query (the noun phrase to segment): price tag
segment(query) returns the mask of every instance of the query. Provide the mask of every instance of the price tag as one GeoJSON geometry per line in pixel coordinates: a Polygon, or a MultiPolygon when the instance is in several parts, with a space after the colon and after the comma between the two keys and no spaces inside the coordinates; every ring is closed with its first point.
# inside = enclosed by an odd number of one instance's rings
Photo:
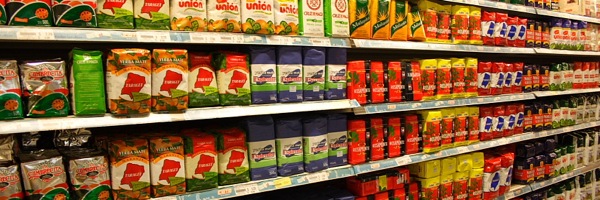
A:
{"type": "Polygon", "coordinates": [[[307,181],[310,183],[320,182],[328,180],[328,173],[326,172],[319,172],[317,173],[313,173],[306,176],[307,181]]]}
{"type": "Polygon", "coordinates": [[[40,29],[39,31],[38,29],[39,35],[39,39],[44,40],[54,40],[55,38],[54,32],[53,30],[45,29],[40,29]]]}
{"type": "Polygon", "coordinates": [[[36,29],[30,29],[32,30],[26,29],[22,29],[17,32],[17,39],[22,40],[35,40],[39,39],[39,35],[36,29]]]}
{"type": "Polygon", "coordinates": [[[275,188],[277,189],[288,186],[292,185],[291,179],[288,177],[284,177],[273,181],[274,183],[275,188]]]}
{"type": "Polygon", "coordinates": [[[191,32],[190,35],[190,41],[193,43],[207,43],[208,41],[208,37],[209,37],[207,33],[203,33],[191,32]]]}
{"type": "Polygon", "coordinates": [[[418,108],[422,106],[422,104],[420,103],[414,103],[413,105],[412,103],[412,108],[418,108]]]}
{"type": "Polygon", "coordinates": [[[484,101],[484,99],[482,98],[477,98],[477,102],[479,103],[483,103],[484,101]]]}
{"type": "Polygon", "coordinates": [[[455,105],[456,103],[456,101],[454,100],[450,100],[446,102],[449,104],[447,105],[455,105]]]}
{"type": "Polygon", "coordinates": [[[370,168],[373,169],[379,169],[380,168],[380,164],[378,163],[374,163],[370,165],[370,168]]]}
{"type": "Polygon", "coordinates": [[[466,153],[470,151],[467,147],[459,147],[457,148],[456,149],[459,154],[461,154],[466,153]]]}
{"type": "Polygon", "coordinates": [[[464,0],[464,3],[469,4],[475,5],[479,5],[479,4],[478,0],[464,0]]]}
{"type": "Polygon", "coordinates": [[[232,194],[233,191],[231,187],[226,188],[220,189],[217,192],[218,195],[221,196],[227,196],[231,194],[232,194]]]}
{"type": "Polygon", "coordinates": [[[288,44],[287,37],[282,36],[272,35],[267,37],[267,43],[270,44],[280,44],[280,45],[284,44],[288,44]]]}
{"type": "Polygon", "coordinates": [[[262,38],[261,36],[251,35],[245,35],[244,38],[244,42],[247,43],[262,43],[262,38]]]}
{"type": "Polygon", "coordinates": [[[331,41],[327,38],[310,38],[309,41],[312,45],[317,46],[331,46],[331,41]]]}
{"type": "Polygon", "coordinates": [[[387,104],[387,109],[390,110],[395,110],[396,109],[396,105],[394,104],[389,104],[388,106],[387,104]]]}
{"type": "Polygon", "coordinates": [[[171,42],[171,40],[169,32],[163,31],[157,31],[149,32],[145,31],[141,31],[137,33],[137,38],[138,42],[171,42]]]}
{"type": "Polygon", "coordinates": [[[496,8],[499,9],[508,9],[508,4],[503,2],[497,2],[496,4],[496,8]]]}
{"type": "Polygon", "coordinates": [[[258,186],[255,182],[254,184],[247,184],[235,186],[234,187],[235,194],[239,196],[244,195],[252,194],[260,192],[259,191],[258,186]]]}
{"type": "Polygon", "coordinates": [[[403,166],[408,164],[412,161],[411,157],[407,156],[403,156],[403,157],[396,158],[395,161],[396,162],[398,166],[403,166]]]}
{"type": "Polygon", "coordinates": [[[154,200],[177,200],[177,196],[166,196],[168,197],[153,198],[151,199],[154,200]]]}

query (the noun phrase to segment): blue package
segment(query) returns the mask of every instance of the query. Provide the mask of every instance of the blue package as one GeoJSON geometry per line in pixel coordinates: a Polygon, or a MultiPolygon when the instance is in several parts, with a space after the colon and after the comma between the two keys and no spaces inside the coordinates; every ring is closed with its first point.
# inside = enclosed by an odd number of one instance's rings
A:
{"type": "Polygon", "coordinates": [[[348,163],[347,156],[348,152],[347,141],[347,116],[344,114],[329,114],[327,117],[327,135],[329,148],[328,153],[328,163],[329,167],[333,167],[345,165],[348,163]]]}
{"type": "Polygon", "coordinates": [[[277,84],[278,102],[301,102],[303,99],[303,82],[302,51],[302,47],[290,47],[287,46],[283,47],[278,47],[277,66],[277,84]]]}
{"type": "Polygon", "coordinates": [[[307,47],[303,47],[303,75],[304,79],[303,84],[303,89],[304,101],[315,101],[324,99],[325,87],[325,48],[307,47]]]}
{"type": "Polygon", "coordinates": [[[277,162],[275,150],[276,151],[274,122],[272,116],[266,115],[268,116],[255,116],[246,118],[247,140],[251,181],[252,180],[259,180],[277,177],[277,162]]]}
{"type": "Polygon", "coordinates": [[[329,168],[328,167],[328,152],[329,148],[327,142],[327,119],[325,116],[317,115],[310,115],[302,120],[303,126],[304,159],[305,171],[310,172],[314,172],[329,168]]]}
{"type": "Polygon", "coordinates": [[[276,144],[277,158],[277,170],[279,175],[283,176],[287,176],[302,173],[304,172],[303,156],[302,125],[301,119],[297,117],[278,117],[275,121],[276,144]]]}
{"type": "Polygon", "coordinates": [[[276,60],[276,55],[274,47],[261,46],[254,46],[249,48],[250,50],[250,63],[251,83],[252,103],[254,104],[277,103],[277,85],[276,60]]]}
{"type": "Polygon", "coordinates": [[[346,99],[346,90],[347,54],[345,48],[328,48],[326,54],[326,63],[325,86],[325,100],[346,99]]]}

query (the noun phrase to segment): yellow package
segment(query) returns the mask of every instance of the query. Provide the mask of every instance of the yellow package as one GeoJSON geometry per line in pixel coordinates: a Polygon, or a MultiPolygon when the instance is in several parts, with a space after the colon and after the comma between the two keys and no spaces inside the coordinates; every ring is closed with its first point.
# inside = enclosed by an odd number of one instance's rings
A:
{"type": "Polygon", "coordinates": [[[424,120],[424,124],[422,134],[423,152],[426,153],[436,152],[441,150],[441,123],[442,115],[441,111],[421,111],[420,114],[424,120]]]}
{"type": "Polygon", "coordinates": [[[457,171],[462,172],[471,170],[473,165],[473,159],[471,154],[464,154],[456,157],[457,163],[457,171]]]}
{"type": "Polygon", "coordinates": [[[415,175],[420,178],[426,178],[424,179],[430,178],[437,177],[441,175],[441,164],[440,160],[432,160],[430,161],[422,162],[417,164],[409,165],[409,170],[411,174],[415,175]]]}
{"type": "Polygon", "coordinates": [[[435,176],[437,177],[427,178],[428,179],[420,178],[416,178],[415,180],[419,182],[420,188],[420,194],[421,198],[419,199],[438,199],[440,186],[440,180],[441,180],[439,176],[435,176]]]}
{"type": "Polygon", "coordinates": [[[390,0],[371,0],[370,8],[370,18],[372,29],[372,39],[388,39],[390,36],[390,0]]]}
{"type": "Polygon", "coordinates": [[[465,171],[467,172],[457,172],[453,174],[453,195],[455,200],[466,200],[468,197],[468,184],[470,171],[465,171]]]}
{"type": "Polygon", "coordinates": [[[423,36],[426,38],[425,41],[430,42],[437,42],[438,28],[438,24],[439,20],[438,11],[441,7],[438,3],[428,0],[418,1],[418,11],[421,17],[423,27],[425,35],[423,36]]]}
{"type": "Polygon", "coordinates": [[[451,81],[453,87],[452,88],[452,98],[463,98],[466,96],[465,91],[465,68],[466,62],[465,64],[465,59],[461,58],[451,58],[451,74],[452,78],[451,81]]]}
{"type": "Polygon", "coordinates": [[[464,73],[465,91],[465,97],[474,97],[478,96],[478,62],[477,58],[465,58],[465,69],[464,73]]]}
{"type": "Polygon", "coordinates": [[[483,168],[485,163],[484,157],[484,153],[482,152],[473,152],[475,153],[471,153],[471,155],[473,162],[472,168],[483,168]]]}
{"type": "Polygon", "coordinates": [[[468,136],[469,132],[468,130],[468,126],[469,108],[467,107],[459,107],[454,109],[455,116],[453,129],[455,134],[454,135],[454,145],[455,147],[467,145],[468,143],[468,136]]]}
{"type": "Polygon", "coordinates": [[[435,59],[421,59],[423,60],[419,60],[421,72],[421,81],[423,97],[422,98],[423,101],[430,100],[435,100],[436,86],[436,78],[437,60],[435,59]]]}
{"type": "Polygon", "coordinates": [[[451,67],[452,67],[450,59],[437,59],[436,78],[436,99],[441,100],[447,99],[451,99],[452,97],[452,80],[451,67]]]}
{"type": "Polygon", "coordinates": [[[390,33],[391,35],[389,39],[399,41],[404,41],[408,40],[408,28],[407,23],[408,25],[407,12],[407,1],[401,0],[392,0],[391,5],[390,13],[391,17],[391,29],[390,33]]]}
{"type": "Polygon", "coordinates": [[[470,171],[469,172],[469,179],[468,184],[469,196],[473,196],[480,197],[483,193],[483,177],[484,173],[483,169],[474,169],[470,171]]]}
{"type": "Polygon", "coordinates": [[[456,172],[453,174],[453,178],[454,182],[467,181],[468,181],[470,175],[470,171],[466,171],[464,172],[456,172]]]}
{"type": "MultiPolygon", "coordinates": [[[[438,4],[437,9],[438,18],[437,21],[437,31],[436,40],[432,40],[431,42],[444,43],[448,44],[452,43],[451,38],[452,33],[451,30],[451,23],[452,5],[442,5],[438,4]]],[[[429,37],[426,41],[430,42],[429,37]]],[[[425,16],[424,14],[421,16],[425,16]]]]}
{"type": "Polygon", "coordinates": [[[446,199],[452,199],[453,197],[453,187],[454,183],[453,178],[453,174],[449,174],[445,175],[442,175],[440,176],[439,199],[443,200],[446,199]]]}
{"type": "Polygon", "coordinates": [[[452,42],[455,44],[470,44],[469,37],[469,14],[470,14],[469,10],[469,6],[464,6],[456,5],[452,7],[452,19],[451,24],[452,42]]]}
{"type": "Polygon", "coordinates": [[[481,14],[481,8],[476,6],[470,6],[469,9],[469,39],[470,44],[478,45],[482,45],[483,44],[482,37],[481,14]]]}
{"type": "Polygon", "coordinates": [[[369,39],[371,35],[371,24],[370,19],[369,0],[349,0],[349,9],[350,37],[353,38],[365,39],[369,39]]]}
{"type": "Polygon", "coordinates": [[[441,124],[441,128],[440,132],[441,136],[441,149],[448,149],[454,147],[454,127],[455,109],[451,108],[447,108],[449,109],[441,109],[442,117],[441,124]]]}
{"type": "Polygon", "coordinates": [[[446,175],[451,174],[456,172],[456,166],[457,162],[455,157],[449,157],[441,160],[441,173],[442,175],[446,175]]]}
{"type": "Polygon", "coordinates": [[[415,41],[423,41],[426,39],[425,36],[425,30],[423,24],[422,19],[420,15],[418,7],[416,5],[408,4],[408,6],[407,10],[411,11],[407,15],[408,28],[409,26],[408,33],[408,40],[415,41]]]}

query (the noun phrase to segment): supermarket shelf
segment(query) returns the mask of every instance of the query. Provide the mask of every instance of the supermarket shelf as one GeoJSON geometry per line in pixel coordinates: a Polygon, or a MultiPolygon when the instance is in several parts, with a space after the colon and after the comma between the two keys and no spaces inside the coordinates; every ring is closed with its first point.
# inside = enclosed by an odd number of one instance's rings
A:
{"type": "Polygon", "coordinates": [[[201,200],[216,199],[237,197],[252,194],[270,191],[288,187],[292,187],[320,182],[342,178],[353,176],[355,175],[351,166],[343,166],[335,168],[313,173],[305,173],[288,177],[280,177],[272,179],[251,182],[227,186],[222,186],[214,189],[182,195],[177,197],[178,200],[201,200]]]}
{"type": "Polygon", "coordinates": [[[578,125],[555,129],[532,133],[526,133],[497,139],[488,141],[484,141],[466,146],[456,147],[440,151],[436,153],[430,154],[421,153],[417,154],[407,155],[400,157],[377,161],[373,161],[368,163],[353,166],[355,174],[360,174],[407,165],[416,163],[448,157],[466,153],[473,152],[508,144],[516,143],[533,139],[540,138],[575,131],[593,127],[600,126],[600,121],[591,122],[583,123],[578,125]]]}
{"type": "Polygon", "coordinates": [[[586,51],[581,51],[563,50],[549,49],[535,48],[535,53],[539,54],[558,55],[580,56],[600,56],[600,52],[586,51]]]}
{"type": "Polygon", "coordinates": [[[507,200],[541,189],[546,187],[566,180],[595,169],[600,167],[600,163],[596,163],[587,166],[578,168],[572,171],[554,178],[545,181],[537,182],[527,185],[512,185],[510,191],[499,197],[495,200],[507,200]]]}
{"type": "Polygon", "coordinates": [[[435,109],[440,108],[475,105],[495,103],[503,102],[507,102],[536,99],[534,95],[530,93],[526,93],[522,94],[513,94],[494,96],[480,97],[459,99],[432,101],[405,102],[395,103],[371,104],[356,108],[353,109],[355,115],[360,115],[373,114],[380,113],[397,112],[418,110],[435,109]]]}
{"type": "Polygon", "coordinates": [[[536,8],[536,13],[539,15],[568,19],[574,20],[585,21],[592,23],[596,23],[596,24],[600,23],[600,19],[596,18],[578,15],[560,12],[552,11],[547,10],[543,9],[536,8]]]}
{"type": "Polygon", "coordinates": [[[151,113],[148,117],[132,118],[117,118],[107,115],[100,117],[76,117],[72,116],[68,117],[39,119],[33,118],[28,118],[20,120],[6,121],[0,122],[0,134],[5,134],[25,132],[54,130],[84,128],[116,126],[155,123],[194,120],[200,120],[260,115],[290,113],[316,111],[346,109],[354,108],[360,106],[356,100],[327,100],[325,101],[319,101],[296,103],[284,103],[242,106],[230,106],[199,108],[189,109],[186,113],[176,114],[159,114],[151,113]]]}
{"type": "Polygon", "coordinates": [[[361,39],[352,39],[353,43],[353,47],[357,48],[376,49],[386,49],[409,50],[436,51],[464,52],[485,53],[517,54],[535,54],[534,50],[531,48],[501,47],[474,45],[439,44],[422,42],[400,41],[377,40],[361,39]]]}
{"type": "MultiPolygon", "coordinates": [[[[503,2],[499,2],[486,0],[479,0],[477,5],[484,7],[491,8],[508,11],[509,11],[532,14],[536,14],[536,9],[532,7],[521,5],[517,5],[503,2]]],[[[478,1],[476,0],[464,0],[467,1],[478,1]]]]}
{"type": "Polygon", "coordinates": [[[532,93],[537,97],[543,97],[554,96],[567,95],[580,94],[589,93],[600,92],[600,88],[592,88],[588,89],[576,89],[564,91],[537,91],[532,93]]]}
{"type": "Polygon", "coordinates": [[[340,47],[349,48],[350,44],[348,38],[302,37],[297,37],[273,35],[270,36],[234,33],[196,32],[168,31],[125,30],[71,28],[51,27],[24,27],[2,26],[0,29],[0,41],[49,41],[72,42],[125,42],[158,43],[216,44],[245,44],[268,45],[286,45],[309,46],[334,47],[340,47]]]}

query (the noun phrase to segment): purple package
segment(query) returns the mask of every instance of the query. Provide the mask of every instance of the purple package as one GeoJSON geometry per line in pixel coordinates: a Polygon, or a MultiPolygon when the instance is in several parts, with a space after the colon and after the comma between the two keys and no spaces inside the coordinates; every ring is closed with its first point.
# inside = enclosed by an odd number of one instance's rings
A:
{"type": "Polygon", "coordinates": [[[325,99],[329,100],[340,99],[346,99],[346,70],[347,56],[345,48],[328,48],[326,55],[326,63],[325,86],[325,99]]]}
{"type": "Polygon", "coordinates": [[[275,47],[259,46],[254,46],[249,48],[250,60],[251,82],[252,104],[277,103],[277,79],[276,66],[275,62],[276,58],[275,47]]]}
{"type": "Polygon", "coordinates": [[[303,99],[303,88],[302,57],[302,47],[292,47],[286,46],[284,47],[278,47],[277,68],[277,86],[278,98],[279,102],[301,102],[303,99]]]}
{"type": "Polygon", "coordinates": [[[320,115],[307,115],[302,121],[303,126],[304,162],[304,168],[306,172],[314,172],[323,170],[328,168],[328,153],[329,149],[327,141],[328,138],[327,131],[328,126],[327,117],[320,115]]]}
{"type": "Polygon", "coordinates": [[[329,147],[328,158],[329,167],[335,167],[345,165],[348,163],[347,156],[348,151],[347,144],[347,115],[343,114],[327,114],[327,138],[329,147]]]}
{"type": "Polygon", "coordinates": [[[304,79],[303,86],[304,92],[303,90],[304,101],[310,101],[323,100],[325,91],[325,48],[309,47],[303,47],[303,75],[304,79]]]}
{"type": "Polygon", "coordinates": [[[275,127],[273,118],[269,115],[261,116],[248,117],[245,122],[247,133],[247,142],[249,158],[250,174],[252,180],[259,180],[271,178],[275,178],[277,174],[276,146],[275,137],[275,127]]]}

